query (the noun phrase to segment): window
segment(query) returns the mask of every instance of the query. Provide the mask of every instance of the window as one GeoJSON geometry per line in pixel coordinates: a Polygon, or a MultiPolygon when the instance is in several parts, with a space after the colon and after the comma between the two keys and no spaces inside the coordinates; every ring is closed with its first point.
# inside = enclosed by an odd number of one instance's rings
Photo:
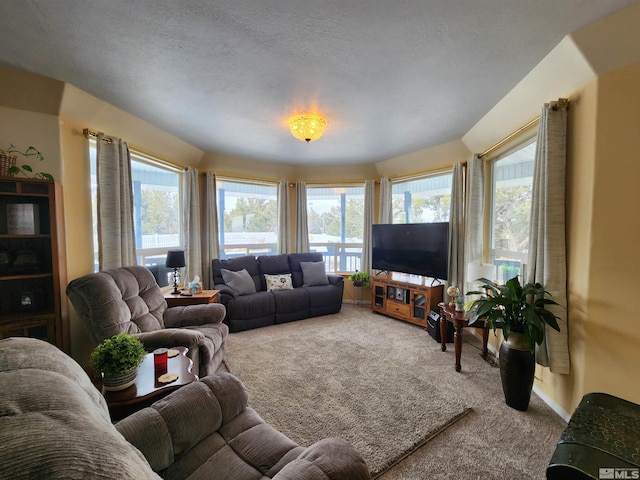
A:
{"type": "Polygon", "coordinates": [[[531,208],[533,175],[536,144],[534,140],[494,160],[491,165],[491,214],[490,233],[491,237],[490,260],[497,268],[496,272],[498,283],[503,283],[514,276],[524,274],[523,267],[527,260],[529,235],[529,223],[531,208]]]}
{"type": "Polygon", "coordinates": [[[447,173],[410,180],[394,182],[392,186],[392,197],[393,223],[415,223],[448,222],[449,214],[451,198],[452,174],[447,173]]]}
{"type": "Polygon", "coordinates": [[[277,229],[278,223],[277,200],[277,188],[275,184],[243,182],[217,179],[218,218],[220,251],[220,258],[225,259],[249,254],[258,255],[269,255],[277,253],[277,229]]]}
{"type": "Polygon", "coordinates": [[[327,272],[344,272],[360,270],[360,258],[362,251],[364,224],[364,187],[346,186],[348,187],[307,187],[307,209],[310,250],[322,253],[325,260],[327,272]]]}
{"type": "MultiPolygon", "coordinates": [[[[150,267],[155,274],[165,275],[165,258],[167,249],[178,248],[182,245],[181,218],[181,170],[132,151],[131,158],[134,205],[134,223],[136,239],[136,252],[138,264],[150,267]]],[[[90,141],[90,150],[94,248],[95,271],[98,269],[97,208],[96,150],[95,141],[90,141]]],[[[166,285],[165,279],[156,277],[160,285],[166,285]]]]}

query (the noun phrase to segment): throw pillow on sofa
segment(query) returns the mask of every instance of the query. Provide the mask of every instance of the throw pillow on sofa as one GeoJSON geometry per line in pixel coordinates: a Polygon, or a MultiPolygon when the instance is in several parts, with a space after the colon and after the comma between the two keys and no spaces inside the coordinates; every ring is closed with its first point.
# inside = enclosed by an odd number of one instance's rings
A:
{"type": "Polygon", "coordinates": [[[289,290],[293,289],[291,274],[280,274],[276,275],[264,274],[266,286],[267,291],[282,290],[289,290]]]}
{"type": "Polygon", "coordinates": [[[303,286],[325,285],[330,283],[329,282],[325,269],[325,263],[321,261],[319,262],[300,262],[301,269],[303,274],[303,286]]]}
{"type": "Polygon", "coordinates": [[[236,272],[231,270],[221,269],[221,273],[225,283],[228,286],[238,295],[246,295],[256,293],[256,288],[252,278],[246,269],[241,270],[236,272]]]}

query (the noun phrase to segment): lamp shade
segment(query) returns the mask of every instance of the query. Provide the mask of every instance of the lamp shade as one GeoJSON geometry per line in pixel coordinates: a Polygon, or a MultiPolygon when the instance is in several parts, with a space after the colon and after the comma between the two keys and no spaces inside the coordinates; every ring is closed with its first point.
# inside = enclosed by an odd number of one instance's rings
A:
{"type": "Polygon", "coordinates": [[[495,279],[496,269],[495,265],[491,264],[481,264],[469,263],[467,266],[467,282],[474,282],[480,278],[485,278],[489,280],[494,281],[495,279]]]}
{"type": "Polygon", "coordinates": [[[321,137],[322,136],[327,125],[326,119],[317,114],[304,114],[294,116],[289,119],[288,124],[291,132],[293,136],[302,141],[306,141],[308,143],[321,137]]]}
{"type": "Polygon", "coordinates": [[[180,268],[186,266],[184,251],[182,250],[168,250],[166,258],[166,267],[173,268],[180,268]]]}

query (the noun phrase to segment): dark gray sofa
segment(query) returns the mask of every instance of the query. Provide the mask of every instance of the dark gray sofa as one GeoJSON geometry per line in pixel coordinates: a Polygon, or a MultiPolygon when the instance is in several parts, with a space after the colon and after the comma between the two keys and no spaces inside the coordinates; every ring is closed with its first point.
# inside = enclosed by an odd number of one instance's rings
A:
{"type": "Polygon", "coordinates": [[[229,327],[231,332],[235,332],[312,317],[335,313],[341,310],[344,285],[344,280],[340,275],[326,274],[326,283],[322,284],[316,281],[309,282],[309,275],[305,278],[302,267],[312,263],[323,262],[322,254],[313,252],[260,256],[249,255],[226,260],[216,259],[212,260],[212,268],[214,288],[220,291],[220,302],[226,306],[226,316],[224,321],[229,327]],[[246,269],[255,286],[255,292],[242,294],[230,287],[223,277],[223,269],[234,272],[239,272],[246,269]],[[267,291],[267,283],[264,275],[283,275],[290,274],[292,289],[267,291]]]}

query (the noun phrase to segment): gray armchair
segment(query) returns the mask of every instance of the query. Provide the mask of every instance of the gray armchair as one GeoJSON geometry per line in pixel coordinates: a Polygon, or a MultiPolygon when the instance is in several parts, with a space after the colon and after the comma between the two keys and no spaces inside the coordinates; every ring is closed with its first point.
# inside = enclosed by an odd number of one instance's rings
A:
{"type": "Polygon", "coordinates": [[[216,372],[224,357],[224,343],[228,334],[228,327],[222,321],[225,315],[225,307],[220,304],[181,306],[169,308],[153,275],[145,266],[130,266],[86,275],[70,282],[66,291],[76,311],[86,326],[93,341],[97,344],[118,333],[129,333],[139,338],[148,351],[161,347],[185,346],[189,348],[188,356],[194,361],[194,373],[202,377],[216,372]]]}

